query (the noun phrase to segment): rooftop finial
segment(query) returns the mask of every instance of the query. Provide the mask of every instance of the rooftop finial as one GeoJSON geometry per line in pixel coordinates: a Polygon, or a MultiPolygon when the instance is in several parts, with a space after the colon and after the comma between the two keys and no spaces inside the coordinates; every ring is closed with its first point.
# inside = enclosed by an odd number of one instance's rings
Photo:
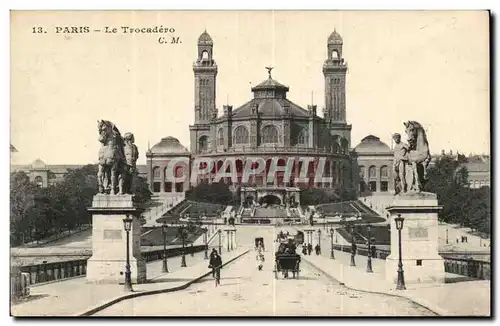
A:
{"type": "Polygon", "coordinates": [[[315,92],[311,91],[311,104],[314,105],[314,93],[315,92]]]}
{"type": "Polygon", "coordinates": [[[271,71],[272,71],[274,67],[265,67],[268,71],[269,78],[273,78],[271,76],[271,71]]]}

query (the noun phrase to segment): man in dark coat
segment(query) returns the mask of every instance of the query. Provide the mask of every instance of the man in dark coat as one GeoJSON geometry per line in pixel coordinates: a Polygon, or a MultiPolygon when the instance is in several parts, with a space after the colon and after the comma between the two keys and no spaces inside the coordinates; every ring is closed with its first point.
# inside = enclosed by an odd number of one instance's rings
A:
{"type": "MultiPolygon", "coordinates": [[[[213,248],[211,253],[210,254],[210,258],[209,256],[210,262],[218,255],[217,249],[213,248]]],[[[212,276],[215,277],[215,269],[213,269],[212,272],[212,276]]]]}
{"type": "Polygon", "coordinates": [[[220,279],[220,270],[222,266],[222,261],[221,257],[218,253],[217,251],[213,252],[212,253],[210,259],[209,266],[212,270],[212,274],[215,278],[217,272],[219,281],[220,279]]]}

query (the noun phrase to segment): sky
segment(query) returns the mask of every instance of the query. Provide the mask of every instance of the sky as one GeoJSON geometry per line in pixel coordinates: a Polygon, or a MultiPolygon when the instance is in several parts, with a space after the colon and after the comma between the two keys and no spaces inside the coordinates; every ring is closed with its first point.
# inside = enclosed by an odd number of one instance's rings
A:
{"type": "Polygon", "coordinates": [[[39,158],[50,164],[84,164],[96,162],[100,145],[97,139],[97,119],[112,120],[122,132],[133,132],[140,152],[139,165],[145,162],[145,151],[166,136],[176,137],[189,149],[189,126],[194,120],[194,82],[192,64],[196,60],[198,36],[206,29],[214,41],[214,57],[218,66],[216,104],[221,114],[223,105],[229,103],[235,109],[249,100],[252,95],[250,88],[267,78],[266,66],[274,66],[273,78],[290,87],[288,99],[305,108],[314,101],[321,115],[324,104],[324,79],[322,67],[327,55],[327,38],[334,29],[344,38],[343,56],[348,64],[346,92],[347,120],[352,126],[352,146],[356,146],[366,135],[373,134],[389,145],[392,132],[404,133],[403,121],[416,120],[425,127],[432,153],[439,153],[442,149],[470,153],[489,153],[490,142],[489,63],[489,20],[487,12],[447,11],[369,11],[241,11],[205,12],[192,11],[82,12],[13,12],[11,18],[11,142],[19,151],[12,156],[11,164],[28,164],[39,158]],[[176,30],[173,34],[120,34],[120,26],[153,27],[157,25],[176,30]],[[55,33],[56,27],[88,26],[91,30],[117,27],[119,33],[55,33]],[[158,44],[158,36],[179,37],[182,44],[158,44]],[[33,33],[33,27],[41,27],[48,33],[33,33]]]}

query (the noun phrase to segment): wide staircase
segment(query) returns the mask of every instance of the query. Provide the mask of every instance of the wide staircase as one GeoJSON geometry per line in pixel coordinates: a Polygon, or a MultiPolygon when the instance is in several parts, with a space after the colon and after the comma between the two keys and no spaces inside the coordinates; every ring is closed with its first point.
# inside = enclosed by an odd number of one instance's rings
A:
{"type": "Polygon", "coordinates": [[[361,217],[364,223],[385,223],[386,219],[375,211],[360,201],[358,200],[351,200],[353,201],[348,201],[332,203],[322,204],[316,206],[315,208],[318,212],[322,213],[325,218],[332,218],[341,216],[348,219],[354,217],[361,217]]]}
{"type": "Polygon", "coordinates": [[[168,195],[154,194],[151,198],[150,202],[145,206],[145,210],[142,214],[143,220],[142,224],[147,227],[157,226],[160,224],[155,221],[161,217],[170,210],[175,207],[180,203],[186,200],[184,198],[184,193],[180,193],[175,196],[168,195]]]}
{"type": "Polygon", "coordinates": [[[267,207],[256,207],[254,215],[252,220],[260,224],[270,224],[283,223],[284,218],[287,218],[286,210],[278,206],[269,206],[267,207]]]}

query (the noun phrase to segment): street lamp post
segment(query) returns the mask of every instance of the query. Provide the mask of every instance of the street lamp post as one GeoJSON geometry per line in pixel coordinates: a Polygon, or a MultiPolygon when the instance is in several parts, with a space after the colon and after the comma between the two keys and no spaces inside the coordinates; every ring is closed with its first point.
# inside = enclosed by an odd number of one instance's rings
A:
{"type": "Polygon", "coordinates": [[[223,254],[222,253],[221,246],[221,231],[219,228],[218,233],[218,243],[219,255],[223,254]]]}
{"type": "Polygon", "coordinates": [[[335,231],[332,226],[332,228],[330,230],[331,246],[330,258],[333,259],[335,259],[333,243],[333,235],[335,231]]]}
{"type": "Polygon", "coordinates": [[[208,258],[208,233],[207,235],[208,228],[205,228],[204,231],[204,246],[205,244],[204,259],[207,260],[208,258]]]}
{"type": "Polygon", "coordinates": [[[165,222],[162,226],[163,244],[163,269],[162,269],[164,273],[169,273],[167,261],[166,242],[167,225],[165,222]]]}
{"type": "Polygon", "coordinates": [[[450,243],[449,242],[448,233],[448,228],[446,228],[446,244],[450,243]]]}
{"type": "Polygon", "coordinates": [[[231,238],[230,236],[229,240],[231,243],[231,250],[232,252],[234,248],[233,247],[233,243],[234,233],[235,232],[231,231],[231,238]]]}
{"type": "Polygon", "coordinates": [[[321,229],[318,229],[318,245],[321,251],[321,229]]]}
{"type": "Polygon", "coordinates": [[[399,252],[398,273],[397,285],[396,289],[399,290],[406,290],[404,278],[404,274],[402,260],[402,254],[401,235],[401,231],[403,227],[404,222],[404,218],[401,217],[401,213],[400,215],[399,213],[397,218],[395,218],[396,227],[398,231],[398,248],[399,252]]]}
{"type": "Polygon", "coordinates": [[[354,238],[354,225],[350,225],[351,237],[351,257],[350,266],[356,266],[355,261],[355,256],[356,246],[354,238]]]}
{"type": "Polygon", "coordinates": [[[186,263],[185,252],[185,243],[186,233],[186,229],[183,225],[181,228],[182,247],[181,267],[187,267],[186,263]]]}
{"type": "Polygon", "coordinates": [[[129,239],[129,235],[132,225],[133,220],[127,215],[125,219],[123,220],[126,233],[126,258],[125,277],[125,281],[124,285],[125,291],[129,292],[133,291],[132,286],[131,275],[130,264],[130,260],[129,239]]]}
{"type": "Polygon", "coordinates": [[[367,257],[368,255],[367,266],[367,270],[365,270],[369,273],[373,273],[372,267],[371,250],[371,225],[369,225],[367,226],[368,234],[368,250],[367,257]]]}

